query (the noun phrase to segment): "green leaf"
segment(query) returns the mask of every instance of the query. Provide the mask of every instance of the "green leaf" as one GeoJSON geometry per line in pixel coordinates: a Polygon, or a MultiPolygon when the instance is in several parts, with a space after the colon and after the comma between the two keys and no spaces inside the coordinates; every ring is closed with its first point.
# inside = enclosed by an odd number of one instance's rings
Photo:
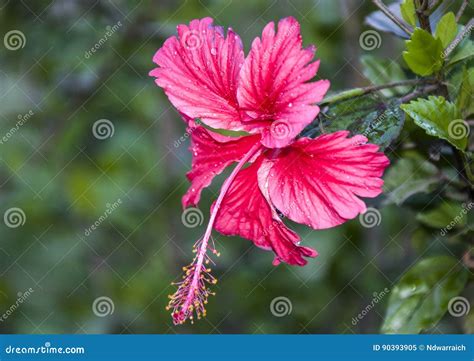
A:
{"type": "Polygon", "coordinates": [[[415,73],[422,76],[428,76],[441,69],[443,62],[443,47],[440,39],[436,39],[428,32],[420,28],[416,28],[413,33],[410,39],[406,41],[406,51],[403,52],[403,57],[410,69],[415,73]]]}
{"type": "Polygon", "coordinates": [[[384,192],[387,198],[385,204],[393,203],[400,205],[409,198],[414,195],[420,193],[428,193],[434,190],[440,180],[439,172],[433,164],[425,160],[422,156],[415,152],[406,152],[400,160],[389,167],[384,179],[384,192]]]}
{"type": "Polygon", "coordinates": [[[468,277],[468,272],[457,259],[449,256],[437,256],[420,261],[402,276],[391,292],[386,316],[382,328],[382,333],[399,333],[403,334],[416,333],[429,329],[435,326],[447,311],[449,302],[454,297],[458,296],[464,288],[468,277]]]}
{"type": "Polygon", "coordinates": [[[467,118],[469,115],[474,114],[474,67],[469,69],[464,69],[462,81],[457,99],[456,104],[458,108],[461,112],[463,118],[467,118]]]}
{"type": "Polygon", "coordinates": [[[400,8],[401,14],[404,20],[412,26],[415,27],[416,25],[415,5],[413,0],[405,0],[400,4],[400,8]]]}
{"type": "MultiPolygon", "coordinates": [[[[406,80],[406,77],[401,67],[397,63],[387,59],[381,59],[371,55],[365,55],[361,57],[361,61],[363,68],[363,73],[367,79],[371,81],[372,84],[379,85],[406,80]]],[[[405,94],[410,88],[406,86],[389,89],[382,89],[381,92],[384,96],[389,97],[399,94],[405,94]]]]}
{"type": "Polygon", "coordinates": [[[401,108],[413,119],[416,124],[425,130],[427,134],[446,140],[460,150],[464,150],[467,144],[468,132],[463,120],[460,119],[461,115],[457,109],[456,105],[450,102],[446,101],[444,97],[438,96],[429,96],[428,99],[419,99],[406,104],[401,105],[401,108]]]}
{"type": "Polygon", "coordinates": [[[389,145],[400,133],[404,123],[404,113],[400,110],[398,101],[394,100],[388,103],[372,94],[365,95],[336,102],[327,107],[323,108],[318,118],[320,126],[312,124],[303,131],[302,136],[315,137],[319,135],[323,132],[332,132],[340,130],[349,130],[352,135],[361,134],[367,137],[371,143],[378,144],[383,149],[389,145]]]}
{"type": "Polygon", "coordinates": [[[455,37],[457,33],[457,25],[454,13],[452,12],[448,12],[441,18],[437,25],[435,33],[435,37],[441,40],[443,48],[447,47],[455,37]]]}
{"type": "Polygon", "coordinates": [[[425,212],[419,213],[416,217],[418,221],[430,227],[438,229],[444,228],[452,222],[453,222],[453,227],[463,227],[466,223],[466,218],[465,216],[467,212],[465,207],[461,204],[454,202],[444,202],[436,208],[425,212]]]}
{"type": "Polygon", "coordinates": [[[474,56],[474,42],[468,39],[466,39],[460,43],[454,51],[450,58],[450,59],[447,65],[450,66],[454,65],[459,62],[463,61],[474,56]]]}

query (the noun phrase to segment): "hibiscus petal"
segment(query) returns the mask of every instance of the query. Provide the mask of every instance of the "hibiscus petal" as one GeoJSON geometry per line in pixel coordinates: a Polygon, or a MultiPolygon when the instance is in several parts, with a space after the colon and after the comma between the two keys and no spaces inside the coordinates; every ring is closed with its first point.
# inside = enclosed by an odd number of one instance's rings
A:
{"type": "Polygon", "coordinates": [[[222,142],[217,141],[211,134],[212,133],[201,126],[188,128],[188,134],[191,134],[191,143],[190,150],[193,156],[192,163],[192,170],[186,174],[191,183],[190,187],[182,199],[182,203],[184,207],[198,204],[202,190],[210,184],[215,176],[219,174],[232,163],[241,159],[243,155],[247,153],[254,144],[260,140],[260,135],[255,135],[236,138],[222,142]]]}
{"type": "Polygon", "coordinates": [[[151,71],[150,75],[156,78],[156,84],[163,88],[172,104],[182,113],[191,118],[200,118],[204,123],[216,128],[243,130],[237,103],[236,92],[239,72],[244,59],[243,48],[240,38],[230,28],[226,38],[221,27],[213,26],[211,18],[191,21],[189,25],[178,25],[178,37],[173,36],[167,39],[162,47],[156,53],[153,60],[159,67],[151,71]]]}
{"type": "Polygon", "coordinates": [[[240,74],[240,82],[237,94],[240,105],[257,124],[263,133],[262,143],[269,148],[283,147],[289,144],[308,124],[312,122],[319,112],[319,107],[313,104],[322,100],[329,87],[329,81],[325,80],[310,83],[306,83],[316,75],[320,61],[311,63],[315,51],[314,47],[302,49],[302,38],[300,34],[300,25],[294,18],[288,17],[280,21],[278,25],[278,31],[275,35],[274,22],[270,23],[264,28],[261,39],[257,38],[253,41],[251,50],[245,61],[240,74]]]}
{"type": "Polygon", "coordinates": [[[360,135],[348,138],[349,131],[340,131],[330,134],[322,135],[315,139],[301,138],[289,147],[281,152],[272,159],[265,161],[261,173],[267,173],[259,175],[259,184],[261,188],[266,190],[270,199],[274,206],[293,221],[308,225],[315,229],[321,229],[333,227],[355,217],[366,210],[366,204],[357,197],[375,197],[382,192],[383,181],[381,177],[389,162],[388,158],[382,153],[378,152],[378,146],[366,143],[368,139],[360,135]]]}
{"type": "Polygon", "coordinates": [[[307,262],[305,257],[317,257],[317,252],[311,248],[299,246],[300,238],[296,233],[286,227],[267,201],[258,187],[257,172],[263,158],[261,155],[255,162],[248,167],[240,171],[232,183],[224,199],[218,212],[214,228],[224,235],[236,235],[253,241],[255,245],[266,250],[272,250],[277,254],[274,262],[276,266],[281,260],[291,265],[297,265],[304,266],[307,262]]]}

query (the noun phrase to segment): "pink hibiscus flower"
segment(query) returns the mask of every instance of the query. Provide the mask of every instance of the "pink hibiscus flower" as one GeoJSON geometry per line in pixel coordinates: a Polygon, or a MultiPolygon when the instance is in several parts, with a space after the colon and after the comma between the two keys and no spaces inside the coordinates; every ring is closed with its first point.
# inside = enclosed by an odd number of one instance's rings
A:
{"type": "Polygon", "coordinates": [[[192,169],[188,174],[191,186],[183,198],[183,206],[197,205],[203,188],[209,186],[215,176],[235,162],[236,166],[222,185],[219,196],[212,206],[210,219],[204,235],[195,245],[196,256],[191,264],[184,268],[185,273],[169,303],[175,324],[206,315],[205,305],[211,292],[208,285],[218,282],[210,273],[208,249],[217,254],[211,238],[213,228],[225,235],[236,235],[252,240],[257,247],[275,252],[274,266],[284,262],[291,265],[305,265],[308,257],[317,257],[317,251],[300,245],[300,237],[283,223],[281,215],[316,229],[323,229],[336,226],[366,211],[366,204],[358,197],[375,197],[382,192],[382,175],[389,162],[386,156],[378,151],[378,146],[368,143],[362,134],[349,138],[349,131],[339,131],[312,139],[298,136],[305,127],[313,121],[319,112],[318,102],[322,100],[329,87],[328,80],[310,81],[317,73],[319,61],[312,62],[315,47],[303,48],[299,22],[290,17],[280,20],[277,33],[273,22],[264,27],[262,37],[254,40],[249,54],[245,59],[241,40],[230,28],[225,36],[223,27],[213,26],[211,17],[193,21],[188,25],[178,25],[178,37],[169,37],[152,59],[159,66],[150,73],[186,122],[191,135],[192,169]],[[211,129],[221,129],[246,132],[247,136],[231,137],[222,135],[211,129]]]}

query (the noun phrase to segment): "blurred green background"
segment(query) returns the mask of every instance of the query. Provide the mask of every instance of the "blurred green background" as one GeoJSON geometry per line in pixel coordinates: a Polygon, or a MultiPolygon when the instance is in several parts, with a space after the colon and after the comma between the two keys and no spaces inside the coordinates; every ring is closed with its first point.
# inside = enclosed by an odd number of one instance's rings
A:
{"type": "MultiPolygon", "coordinates": [[[[167,37],[174,34],[176,25],[199,17],[212,16],[217,24],[232,28],[242,37],[246,51],[268,22],[291,15],[301,21],[304,44],[317,44],[317,56],[322,59],[319,76],[331,79],[332,91],[370,83],[361,73],[360,56],[367,53],[390,57],[398,56],[404,43],[383,32],[381,47],[368,53],[359,47],[359,35],[368,28],[364,23],[365,16],[375,10],[370,1],[260,1],[211,0],[207,1],[88,1],[84,0],[30,1],[0,0],[0,36],[16,29],[24,35],[19,48],[13,51],[0,42],[0,136],[9,135],[0,145],[0,216],[15,208],[21,220],[13,227],[6,221],[0,223],[0,314],[22,299],[21,304],[0,321],[1,333],[378,333],[389,297],[383,296],[363,318],[353,321],[385,288],[389,288],[420,256],[411,240],[416,227],[411,213],[394,206],[383,208],[381,225],[365,229],[357,219],[335,229],[317,232],[292,224],[307,244],[317,249],[321,255],[303,268],[271,265],[273,255],[255,247],[247,240],[214,235],[220,255],[213,274],[220,280],[216,288],[217,296],[210,299],[207,318],[193,325],[174,326],[165,307],[174,288],[170,284],[192,258],[192,246],[205,227],[209,206],[216,195],[221,178],[203,193],[201,208],[206,218],[201,226],[189,229],[183,225],[180,199],[189,185],[184,174],[191,168],[187,142],[179,142],[185,131],[184,124],[148,73],[153,67],[152,56],[167,37]],[[285,297],[291,302],[291,313],[282,317],[273,315],[269,305],[277,297],[285,297]],[[94,124],[100,120],[109,127],[110,137],[94,137],[94,124]],[[106,304],[102,314],[92,307],[104,299],[106,304]]],[[[446,316],[433,332],[463,332],[460,320],[446,316]]],[[[422,255],[439,254],[439,247],[432,247],[422,255]]]]}

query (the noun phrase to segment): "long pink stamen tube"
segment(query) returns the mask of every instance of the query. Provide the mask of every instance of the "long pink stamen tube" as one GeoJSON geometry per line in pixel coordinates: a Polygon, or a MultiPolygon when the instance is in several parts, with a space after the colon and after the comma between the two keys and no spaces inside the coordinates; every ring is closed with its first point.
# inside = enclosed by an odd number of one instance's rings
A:
{"type": "MultiPolygon", "coordinates": [[[[211,269],[206,266],[212,261],[207,253],[215,220],[221,204],[230,186],[238,173],[242,168],[262,147],[261,143],[256,143],[240,160],[230,175],[224,182],[221,188],[220,193],[211,212],[210,218],[204,236],[194,245],[194,250],[197,254],[191,264],[183,268],[184,274],[181,281],[173,284],[178,286],[177,290],[174,294],[169,296],[170,301],[167,307],[168,310],[172,309],[173,320],[175,324],[182,324],[189,318],[192,323],[194,318],[193,311],[199,319],[206,316],[205,304],[207,304],[209,295],[215,295],[209,288],[209,284],[217,284],[217,279],[211,275],[211,269]]],[[[212,247],[212,254],[219,255],[215,248],[216,247],[212,247]]]]}

